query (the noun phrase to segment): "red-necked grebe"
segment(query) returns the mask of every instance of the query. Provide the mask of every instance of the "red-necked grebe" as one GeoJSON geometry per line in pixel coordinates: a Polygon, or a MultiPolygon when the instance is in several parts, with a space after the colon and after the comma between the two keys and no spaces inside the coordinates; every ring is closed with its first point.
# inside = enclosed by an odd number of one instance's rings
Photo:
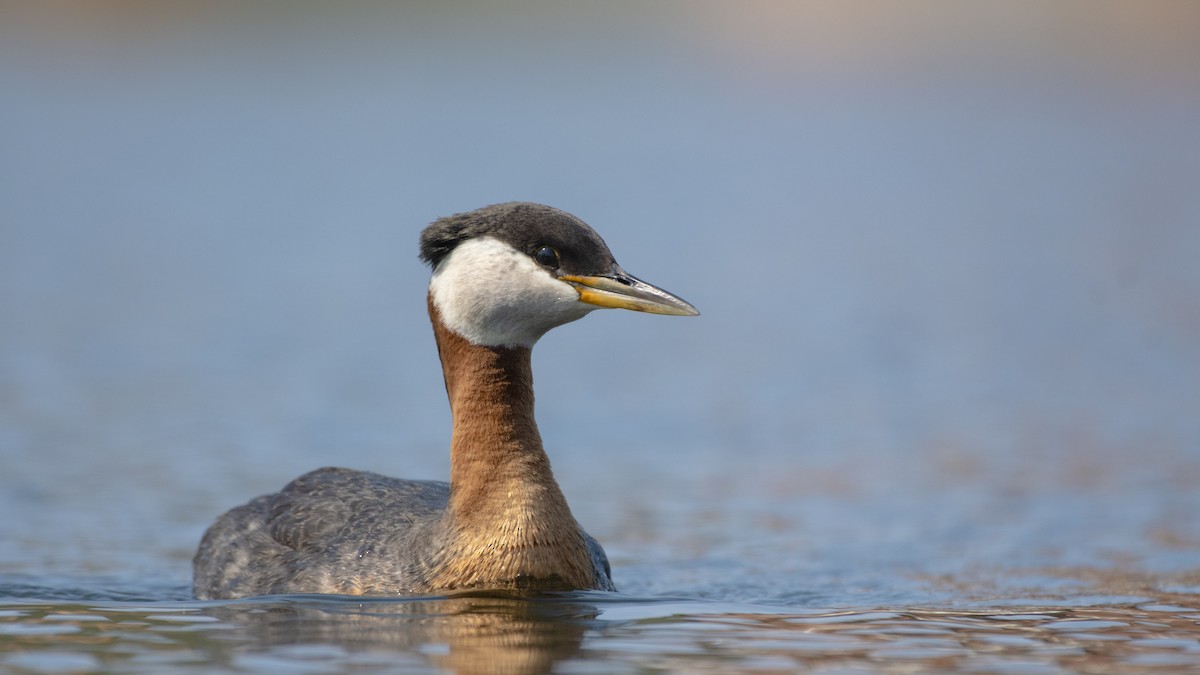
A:
{"type": "Polygon", "coordinates": [[[532,203],[505,203],[440,219],[426,228],[420,236],[420,257],[433,268],[427,300],[453,417],[450,482],[404,480],[348,469],[324,468],[299,477],[278,493],[262,496],[221,516],[207,531],[194,558],[194,594],[203,599],[289,593],[325,593],[387,595],[426,593],[459,589],[614,590],[608,560],[601,546],[579,526],[554,478],[535,423],[530,355],[533,344],[551,328],[579,319],[596,308],[609,307],[672,315],[698,315],[690,303],[625,273],[602,240],[586,223],[563,211],[532,203]]]}

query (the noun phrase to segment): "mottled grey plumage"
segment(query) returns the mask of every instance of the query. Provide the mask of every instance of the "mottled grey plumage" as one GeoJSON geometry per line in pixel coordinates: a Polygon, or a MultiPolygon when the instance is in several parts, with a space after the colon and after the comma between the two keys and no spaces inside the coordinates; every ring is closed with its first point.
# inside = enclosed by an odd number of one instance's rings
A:
{"type": "MultiPolygon", "coordinates": [[[[323,592],[368,595],[409,594],[427,589],[429,570],[438,562],[427,554],[442,550],[449,541],[448,522],[438,520],[446,511],[450,484],[439,481],[413,481],[342,468],[322,468],[299,477],[275,494],[262,496],[223,515],[207,532],[195,556],[194,594],[201,599],[274,594],[323,592]]],[[[597,590],[614,590],[607,556],[596,540],[583,533],[602,584],[597,590]]]]}

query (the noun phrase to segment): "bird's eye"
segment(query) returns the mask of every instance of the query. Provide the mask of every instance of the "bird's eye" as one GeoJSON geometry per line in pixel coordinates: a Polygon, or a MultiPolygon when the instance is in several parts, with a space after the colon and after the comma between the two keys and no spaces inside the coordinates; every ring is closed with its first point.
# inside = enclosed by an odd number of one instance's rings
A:
{"type": "Polygon", "coordinates": [[[559,262],[558,253],[552,248],[548,246],[542,246],[537,249],[534,254],[534,258],[537,263],[544,266],[554,268],[558,266],[559,262]]]}

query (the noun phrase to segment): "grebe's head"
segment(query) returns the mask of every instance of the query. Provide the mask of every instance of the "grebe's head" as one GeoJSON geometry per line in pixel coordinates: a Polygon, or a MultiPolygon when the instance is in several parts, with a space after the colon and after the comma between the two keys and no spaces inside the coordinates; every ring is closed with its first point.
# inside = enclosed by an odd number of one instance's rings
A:
{"type": "Polygon", "coordinates": [[[641,281],[622,270],[600,236],[580,219],[560,210],[534,203],[510,202],[438,219],[420,234],[420,257],[434,268],[429,290],[432,301],[446,326],[473,343],[488,346],[532,346],[547,330],[577,319],[600,307],[619,308],[653,313],[686,316],[699,314],[692,305],[661,289],[641,281]]]}

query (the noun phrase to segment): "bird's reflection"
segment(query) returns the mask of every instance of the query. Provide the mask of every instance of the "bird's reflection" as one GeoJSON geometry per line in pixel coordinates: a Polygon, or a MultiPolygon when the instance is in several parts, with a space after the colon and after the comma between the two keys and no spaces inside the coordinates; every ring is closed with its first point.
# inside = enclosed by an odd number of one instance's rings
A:
{"type": "Polygon", "coordinates": [[[459,673],[547,673],[559,662],[577,655],[587,628],[594,624],[600,610],[580,594],[527,596],[473,593],[448,597],[407,600],[354,599],[295,596],[229,603],[210,607],[208,614],[239,627],[239,645],[249,643],[257,649],[300,644],[327,644],[354,651],[392,651],[419,654],[433,666],[459,673]]]}

